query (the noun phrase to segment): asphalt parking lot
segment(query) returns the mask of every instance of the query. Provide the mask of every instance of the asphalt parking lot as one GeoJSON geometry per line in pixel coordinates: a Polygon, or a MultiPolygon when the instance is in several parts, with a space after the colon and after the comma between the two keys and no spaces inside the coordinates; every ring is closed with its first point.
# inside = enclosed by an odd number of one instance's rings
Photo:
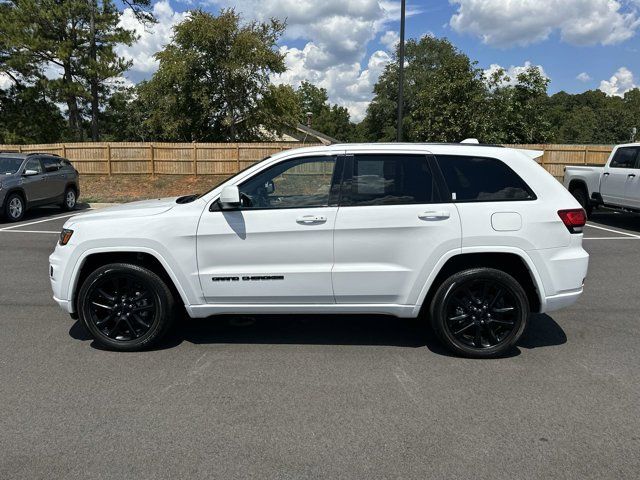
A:
{"type": "Polygon", "coordinates": [[[592,256],[584,295],[576,306],[553,314],[535,316],[517,349],[507,358],[479,361],[448,356],[419,322],[383,317],[293,317],[223,318],[182,322],[175,339],[156,351],[126,354],[97,350],[82,327],[63,313],[51,299],[46,262],[66,217],[57,210],[41,209],[17,225],[0,223],[0,478],[48,479],[93,478],[368,478],[564,478],[637,478],[640,470],[640,275],[640,216],[597,212],[585,231],[585,247],[592,256]]]}

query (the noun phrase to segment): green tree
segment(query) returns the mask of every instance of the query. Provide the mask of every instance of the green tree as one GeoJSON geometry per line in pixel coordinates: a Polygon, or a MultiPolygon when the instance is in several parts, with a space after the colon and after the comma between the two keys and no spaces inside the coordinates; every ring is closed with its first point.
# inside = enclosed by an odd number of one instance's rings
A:
{"type": "MultiPolygon", "coordinates": [[[[403,131],[406,141],[459,141],[467,137],[482,137],[485,129],[485,110],[486,88],[480,68],[447,40],[424,35],[420,40],[410,39],[406,45],[406,60],[404,94],[404,115],[403,131]]],[[[398,62],[394,61],[387,66],[374,87],[374,98],[368,109],[365,125],[369,138],[380,140],[394,140],[396,136],[398,76],[398,62]]]]}
{"type": "Polygon", "coordinates": [[[15,70],[30,74],[45,81],[44,69],[54,67],[61,71],[60,76],[45,82],[57,100],[66,103],[69,128],[74,139],[83,139],[83,104],[90,101],[91,107],[94,139],[97,135],[97,119],[99,112],[99,94],[107,90],[106,79],[121,74],[129,65],[115,54],[114,48],[117,43],[131,43],[134,39],[133,33],[117,26],[120,14],[112,0],[7,0],[3,0],[0,26],[2,50],[7,54],[7,64],[15,70]]]}
{"type": "Polygon", "coordinates": [[[50,143],[60,141],[65,131],[65,124],[64,119],[58,107],[47,97],[44,89],[39,85],[28,87],[15,85],[6,90],[0,90],[0,143],[13,144],[42,143],[50,143]]]}
{"type": "Polygon", "coordinates": [[[350,120],[350,114],[346,108],[335,104],[330,104],[326,89],[318,87],[308,82],[303,81],[296,91],[296,96],[298,100],[300,112],[298,117],[298,121],[306,125],[307,121],[307,115],[311,113],[312,128],[324,134],[342,141],[350,141],[354,139],[355,131],[355,126],[350,120]]]}
{"type": "Polygon", "coordinates": [[[277,112],[267,114],[262,110],[283,101],[284,90],[273,90],[269,75],[285,72],[284,55],[276,49],[276,42],[285,28],[284,23],[274,19],[264,23],[258,22],[243,23],[234,10],[228,9],[215,16],[200,10],[194,10],[186,20],[174,27],[173,41],[155,56],[160,60],[159,68],[150,81],[140,89],[140,94],[152,110],[147,123],[151,130],[159,132],[162,139],[181,141],[228,141],[260,139],[265,137],[266,132],[282,129],[277,112]],[[272,96],[279,93],[278,102],[272,96]]]}

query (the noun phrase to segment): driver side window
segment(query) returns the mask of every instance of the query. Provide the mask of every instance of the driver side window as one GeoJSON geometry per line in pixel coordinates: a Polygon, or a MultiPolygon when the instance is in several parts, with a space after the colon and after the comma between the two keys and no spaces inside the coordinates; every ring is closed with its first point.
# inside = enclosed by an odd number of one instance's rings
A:
{"type": "Polygon", "coordinates": [[[35,171],[39,174],[43,174],[43,169],[40,160],[37,158],[32,158],[34,159],[29,159],[26,164],[24,170],[31,170],[35,171]]]}
{"type": "Polygon", "coordinates": [[[262,208],[294,208],[328,206],[329,198],[336,157],[304,157],[286,161],[273,166],[251,178],[239,186],[240,195],[243,209],[262,208]]]}

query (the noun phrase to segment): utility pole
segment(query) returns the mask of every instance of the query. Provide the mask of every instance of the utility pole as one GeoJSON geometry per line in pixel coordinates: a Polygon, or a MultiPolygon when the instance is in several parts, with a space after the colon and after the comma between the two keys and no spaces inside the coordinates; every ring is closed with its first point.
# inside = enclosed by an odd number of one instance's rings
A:
{"type": "Polygon", "coordinates": [[[405,27],[406,5],[406,0],[401,0],[401,18],[400,33],[399,56],[398,100],[397,138],[398,143],[402,141],[403,105],[404,70],[405,44],[405,27]]]}

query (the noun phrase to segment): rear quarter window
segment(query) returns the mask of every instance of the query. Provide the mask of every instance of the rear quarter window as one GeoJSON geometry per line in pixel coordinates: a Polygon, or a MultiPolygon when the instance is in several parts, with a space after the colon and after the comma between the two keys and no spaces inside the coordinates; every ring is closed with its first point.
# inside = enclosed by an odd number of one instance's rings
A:
{"type": "Polygon", "coordinates": [[[454,201],[463,202],[519,201],[536,199],[535,194],[522,178],[515,173],[507,164],[495,158],[447,155],[438,155],[437,160],[451,194],[454,201]]]}

